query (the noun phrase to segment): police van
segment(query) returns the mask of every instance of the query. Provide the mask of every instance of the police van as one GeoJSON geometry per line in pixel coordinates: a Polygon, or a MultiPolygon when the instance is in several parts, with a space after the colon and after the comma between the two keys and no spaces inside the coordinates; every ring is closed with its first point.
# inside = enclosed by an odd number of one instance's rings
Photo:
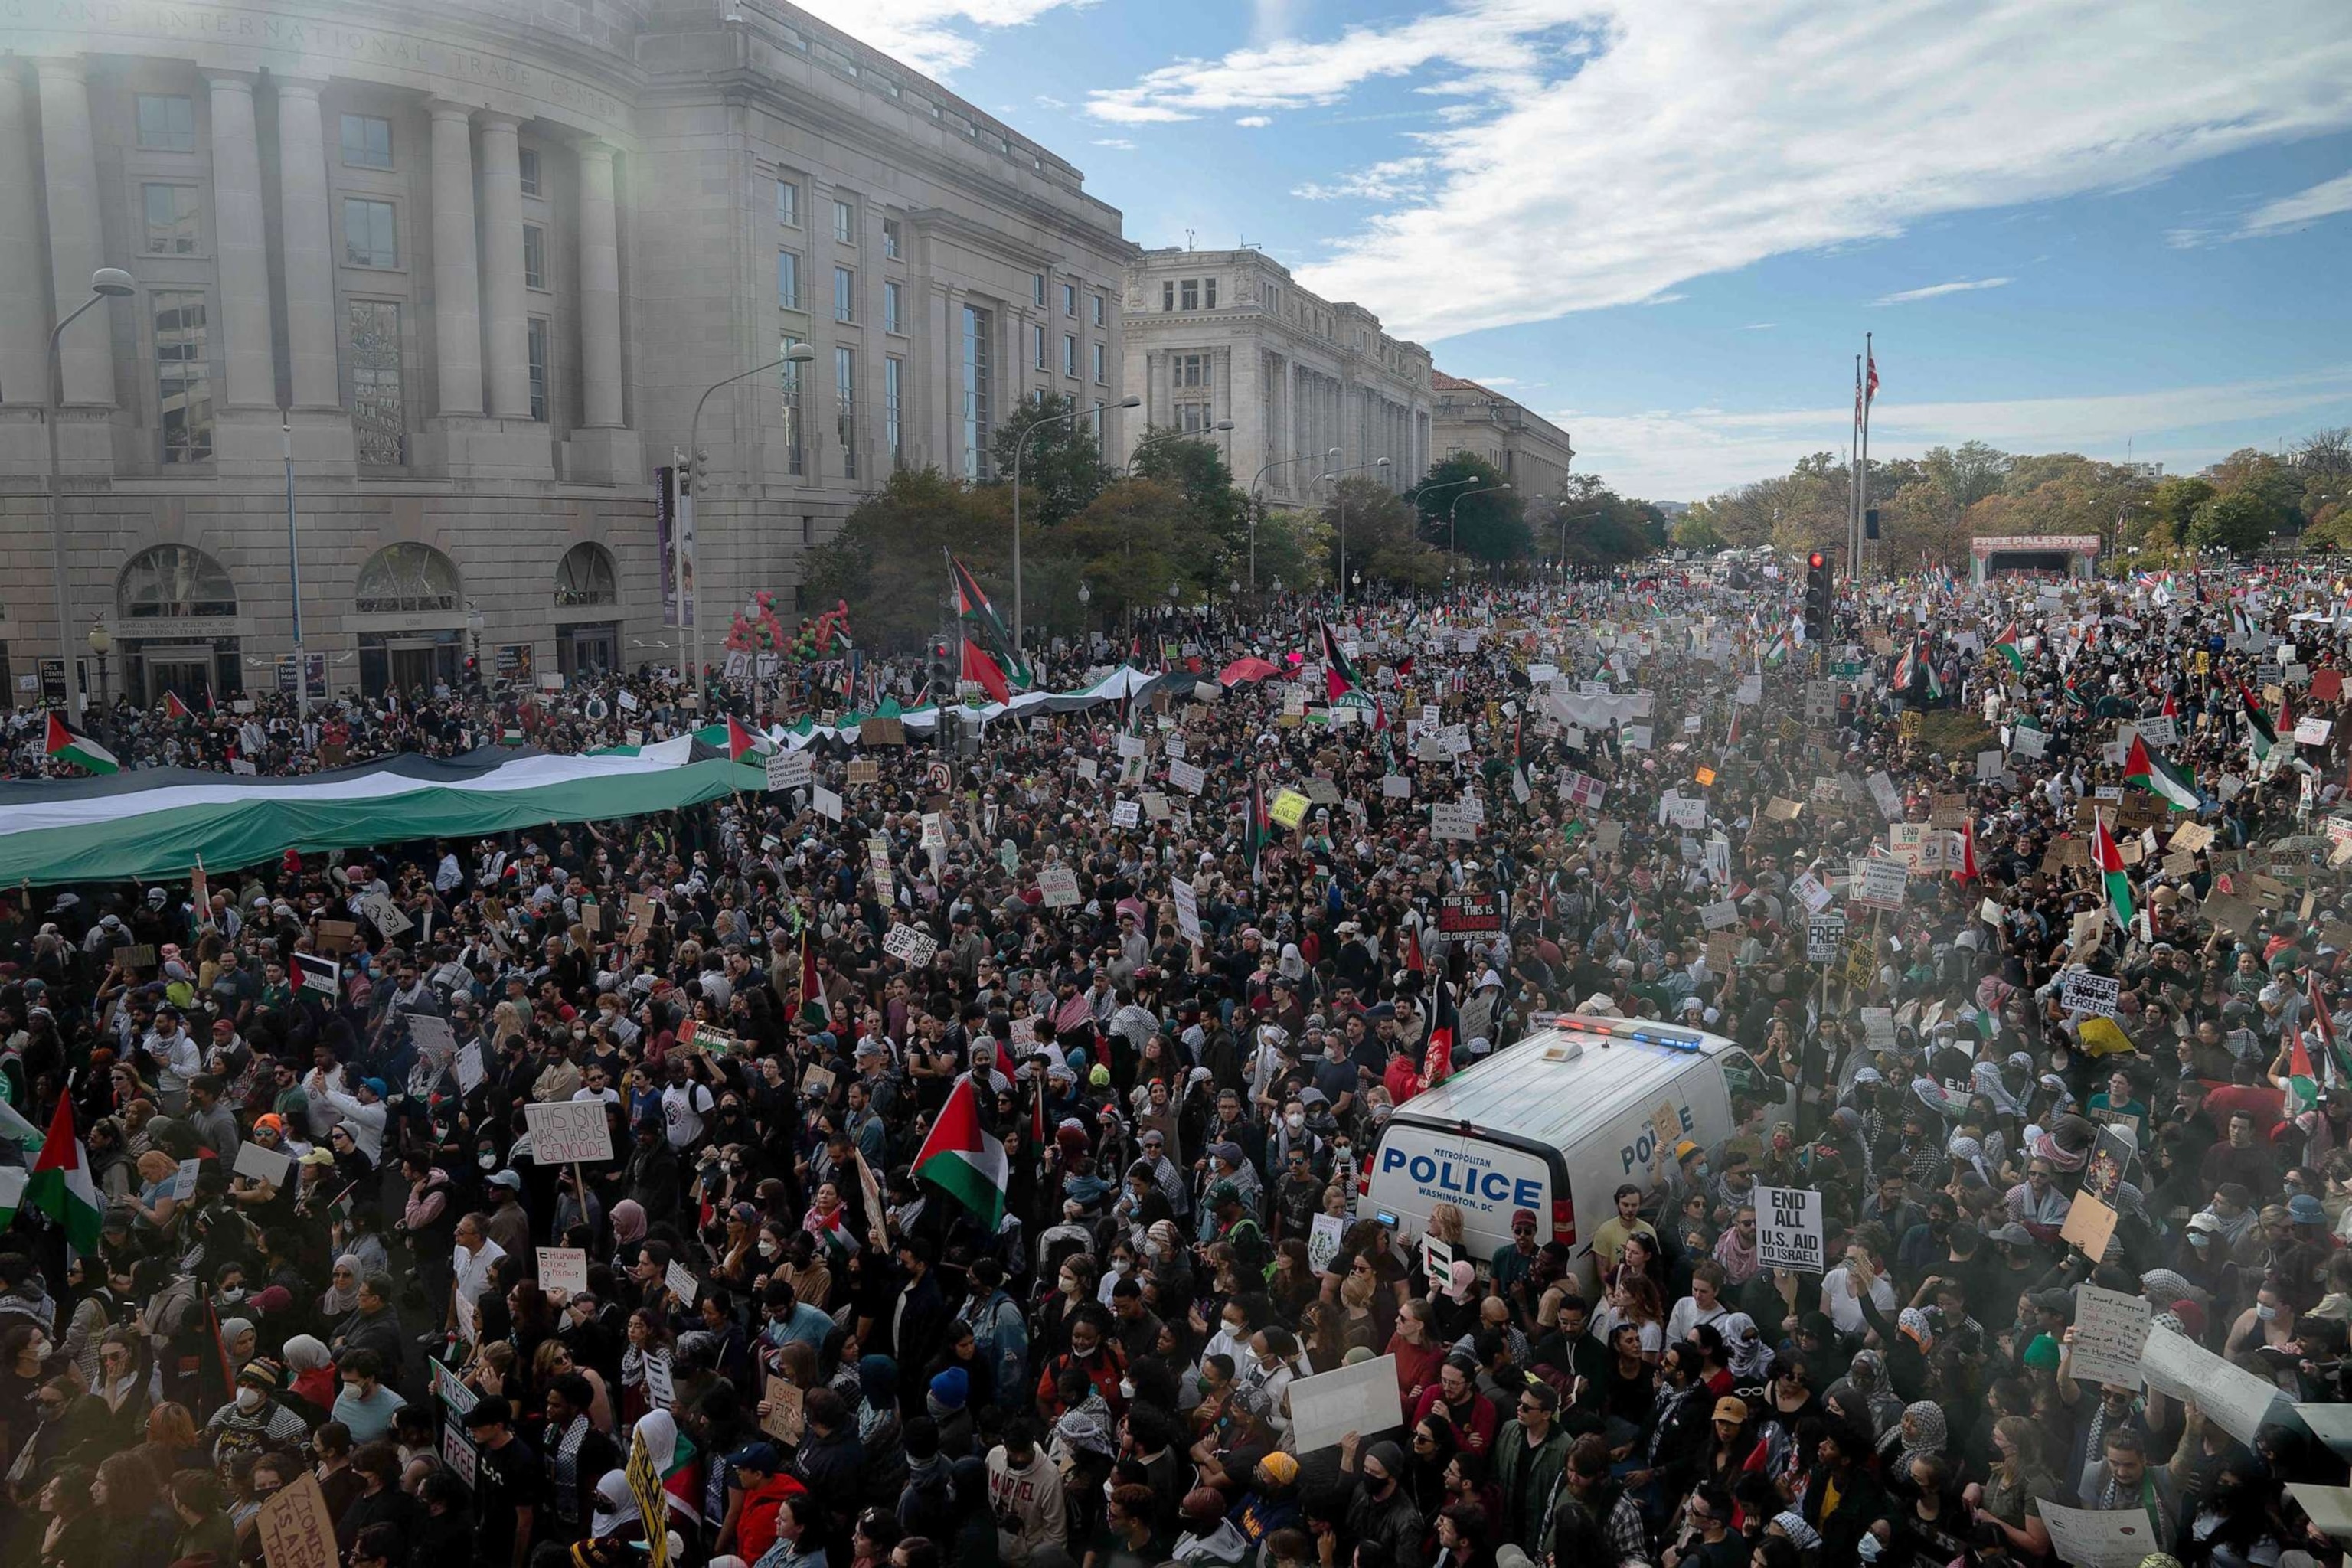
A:
{"type": "Polygon", "coordinates": [[[1482,1264],[1512,1240],[1512,1213],[1524,1208],[1538,1215],[1539,1237],[1569,1247],[1576,1276],[1593,1284],[1591,1234],[1614,1213],[1614,1192],[1627,1182],[1650,1188],[1660,1127],[1708,1149],[1731,1133],[1735,1094],[1763,1105],[1768,1127],[1790,1118],[1784,1085],[1762,1072],[1740,1047],[1726,1037],[1647,1020],[1580,1015],[1541,1016],[1535,1033],[1405,1102],[1383,1126],[1367,1161],[1356,1210],[1359,1218],[1379,1216],[1410,1238],[1424,1233],[1432,1205],[1449,1201],[1463,1212],[1470,1258],[1482,1264]]]}

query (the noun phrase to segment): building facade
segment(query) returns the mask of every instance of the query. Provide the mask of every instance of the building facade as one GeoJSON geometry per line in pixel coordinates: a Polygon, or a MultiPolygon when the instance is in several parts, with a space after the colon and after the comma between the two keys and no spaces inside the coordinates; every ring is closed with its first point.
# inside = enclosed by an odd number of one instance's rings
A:
{"type": "Polygon", "coordinates": [[[1439,372],[1433,374],[1436,449],[1438,459],[1465,450],[1493,464],[1523,497],[1559,497],[1574,456],[1569,434],[1500,393],[1477,383],[1439,372]]]}
{"type": "Polygon", "coordinates": [[[511,679],[678,662],[682,646],[657,471],[695,437],[704,470],[686,576],[694,651],[715,664],[730,614],[760,588],[799,600],[807,552],[899,464],[982,475],[994,416],[1012,401],[1047,388],[1099,405],[1117,442],[1125,239],[1076,168],[882,56],[772,0],[412,0],[355,13],[322,0],[107,6],[27,0],[0,10],[0,636],[13,702],[63,695],[53,563],[64,557],[64,632],[83,684],[152,700],[290,684],[295,566],[313,688],[379,689],[457,677],[468,657],[511,679]],[[46,352],[52,324],[81,304],[96,268],[127,268],[138,286],[65,326],[59,340],[60,549],[44,514],[46,352]]]}
{"type": "Polygon", "coordinates": [[[1431,361],[1425,348],[1382,333],[1378,318],[1359,305],[1327,301],[1295,284],[1287,269],[1255,249],[1202,252],[1171,248],[1143,252],[1126,271],[1126,331],[1129,342],[1123,395],[1142,399],[1129,424],[1128,451],[1145,427],[1210,437],[1224,449],[1237,483],[1278,506],[1309,505],[1327,491],[1318,479],[1333,467],[1359,468],[1402,491],[1419,480],[1432,458],[1431,361]]]}

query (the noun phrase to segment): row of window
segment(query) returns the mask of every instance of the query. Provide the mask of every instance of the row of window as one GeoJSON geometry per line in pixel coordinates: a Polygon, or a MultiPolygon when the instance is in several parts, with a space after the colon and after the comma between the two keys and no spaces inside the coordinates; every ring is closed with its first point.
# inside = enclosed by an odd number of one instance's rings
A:
{"type": "MultiPolygon", "coordinates": [[[[1080,339],[1075,334],[1061,335],[1061,372],[1066,376],[1076,377],[1080,374],[1080,339]]],[[[1032,324],[1030,331],[1033,366],[1039,370],[1050,369],[1048,355],[1049,334],[1044,326],[1032,324]]],[[[1093,381],[1098,384],[1108,384],[1107,344],[1096,342],[1091,345],[1091,370],[1093,381]]]]}
{"type": "MultiPolygon", "coordinates": [[[[144,151],[194,152],[196,145],[194,100],[186,95],[138,94],[135,118],[137,145],[144,151]]],[[[394,167],[393,123],[388,118],[346,111],[340,116],[340,155],[343,166],[388,171],[394,167]]],[[[519,184],[523,195],[537,197],[543,195],[541,154],[537,149],[523,147],[519,152],[519,184]]]]}
{"type": "MultiPolygon", "coordinates": [[[[853,248],[858,246],[858,215],[856,201],[836,196],[831,200],[831,224],[834,241],[838,245],[853,248]]],[[[778,225],[796,228],[802,227],[801,185],[796,180],[779,178],[775,181],[775,207],[778,225]]],[[[882,251],[886,259],[898,259],[901,254],[903,230],[898,218],[886,217],[882,224],[882,251]]]]}
{"type": "MultiPolygon", "coordinates": [[[[238,595],[232,575],[215,555],[183,542],[150,546],[131,558],[117,576],[116,616],[126,621],[232,618],[238,614],[238,595]]],[[[355,582],[354,608],[363,614],[454,612],[465,602],[457,566],[442,551],[418,542],[397,542],[381,549],[362,564],[355,582]]],[[[601,543],[585,540],[571,546],[556,564],[554,604],[568,608],[618,605],[618,567],[610,551],[601,543]]]]}
{"type": "Polygon", "coordinates": [[[1204,279],[1169,279],[1162,282],[1162,311],[1213,310],[1218,308],[1218,279],[1213,277],[1204,279]]]}
{"type": "MultiPolygon", "coordinates": [[[[347,195],[342,202],[346,264],[384,270],[400,266],[396,205],[389,200],[347,195]]],[[[528,288],[543,290],[549,289],[546,228],[542,224],[522,224],[523,279],[528,288]]],[[[148,185],[150,250],[158,249],[157,213],[161,210],[156,192],[186,192],[186,187],[148,185]]],[[[189,192],[187,202],[189,234],[193,236],[194,195],[189,192]]],[[[194,249],[193,237],[179,253],[194,249]]],[[[172,208],[174,222],[180,222],[178,205],[172,208]]]]}
{"type": "MultiPolygon", "coordinates": [[[[857,420],[858,380],[856,351],[838,345],[833,353],[835,401],[835,438],[842,479],[856,479],[862,477],[857,420]]],[[[808,471],[801,366],[788,363],[780,367],[787,473],[802,476],[808,471]]],[[[901,412],[906,361],[896,355],[885,357],[881,414],[882,451],[894,471],[903,464],[904,450],[901,412]]],[[[798,341],[787,336],[782,342],[785,353],[799,346],[798,341]]]]}
{"type": "MultiPolygon", "coordinates": [[[[1061,312],[1065,317],[1075,319],[1079,315],[1079,287],[1076,282],[1063,281],[1059,286],[1061,312]]],[[[1048,308],[1048,275],[1040,271],[1032,275],[1032,304],[1040,309],[1048,308]]],[[[1108,296],[1099,290],[1089,295],[1093,326],[1101,327],[1108,326],[1108,296]]]]}

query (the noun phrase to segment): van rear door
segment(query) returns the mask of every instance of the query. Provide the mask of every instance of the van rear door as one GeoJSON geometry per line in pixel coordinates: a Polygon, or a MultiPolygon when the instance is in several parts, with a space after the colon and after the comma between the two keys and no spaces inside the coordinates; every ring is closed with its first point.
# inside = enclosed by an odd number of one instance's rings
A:
{"type": "Polygon", "coordinates": [[[1384,1213],[1397,1216],[1407,1235],[1425,1231],[1429,1209],[1437,1203],[1451,1203],[1462,1211],[1474,1261],[1482,1261],[1512,1242],[1511,1215],[1525,1207],[1538,1215],[1539,1231],[1555,1223],[1554,1202],[1558,1199],[1570,1226],[1573,1225],[1567,1171],[1559,1152],[1511,1136],[1422,1124],[1411,1121],[1408,1114],[1391,1118],[1372,1157],[1364,1201],[1358,1205],[1359,1215],[1384,1213]]]}

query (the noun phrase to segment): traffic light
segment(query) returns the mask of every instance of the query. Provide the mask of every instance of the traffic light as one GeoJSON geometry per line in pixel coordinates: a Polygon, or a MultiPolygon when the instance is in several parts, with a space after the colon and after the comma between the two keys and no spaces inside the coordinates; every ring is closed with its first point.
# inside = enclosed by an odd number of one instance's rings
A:
{"type": "Polygon", "coordinates": [[[688,455],[686,465],[680,473],[682,493],[698,493],[709,471],[709,457],[707,449],[698,449],[688,455]]]}
{"type": "Polygon", "coordinates": [[[1818,644],[1828,640],[1833,621],[1835,602],[1835,584],[1833,572],[1824,552],[1816,550],[1808,556],[1803,622],[1807,642],[1818,644]]]}

